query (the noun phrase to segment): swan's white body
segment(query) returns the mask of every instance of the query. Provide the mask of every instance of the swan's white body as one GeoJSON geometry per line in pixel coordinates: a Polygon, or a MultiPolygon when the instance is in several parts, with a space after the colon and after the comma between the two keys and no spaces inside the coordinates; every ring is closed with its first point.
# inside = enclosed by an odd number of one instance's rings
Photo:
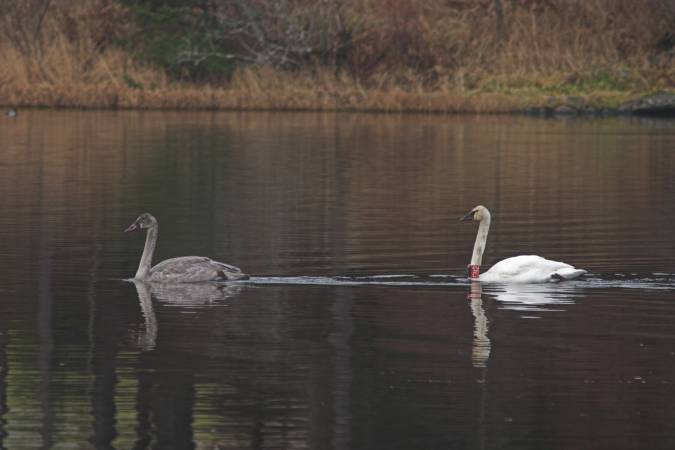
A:
{"type": "Polygon", "coordinates": [[[148,213],[144,213],[124,231],[135,231],[147,229],[147,235],[143,253],[134,280],[163,283],[189,283],[215,281],[228,281],[248,279],[249,277],[236,267],[216,261],[206,257],[192,256],[172,258],[159,263],[152,268],[151,264],[153,255],[156,245],[158,232],[158,224],[156,219],[148,213]]]}
{"type": "Polygon", "coordinates": [[[582,269],[577,269],[570,265],[565,263],[546,259],[536,255],[523,255],[505,259],[500,261],[494,265],[487,271],[479,276],[480,281],[491,282],[536,283],[555,282],[557,281],[574,279],[587,272],[582,269]]]}
{"type": "Polygon", "coordinates": [[[480,222],[479,228],[474,246],[470,268],[472,278],[484,282],[519,283],[538,283],[555,282],[574,279],[579,277],[587,272],[582,269],[577,269],[566,263],[550,260],[534,255],[525,255],[508,258],[498,262],[483,274],[479,274],[482,257],[486,244],[491,218],[489,211],[483,206],[477,206],[460,220],[475,220],[480,222]]]}

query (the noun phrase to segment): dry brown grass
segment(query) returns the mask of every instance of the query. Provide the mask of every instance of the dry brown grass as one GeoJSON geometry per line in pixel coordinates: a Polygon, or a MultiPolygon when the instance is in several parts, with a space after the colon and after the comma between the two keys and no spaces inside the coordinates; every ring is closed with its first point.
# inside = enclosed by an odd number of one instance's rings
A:
{"type": "Polygon", "coordinates": [[[308,66],[306,70],[289,72],[269,67],[240,68],[228,82],[217,85],[192,84],[170,80],[161,70],[143,65],[112,45],[108,37],[123,29],[125,11],[111,0],[80,0],[73,4],[55,2],[56,13],[46,17],[39,41],[27,46],[4,38],[0,44],[0,103],[7,105],[90,108],[170,108],[410,111],[439,112],[502,112],[550,101],[550,96],[578,95],[598,104],[616,102],[634,95],[675,86],[675,50],[663,47],[669,36],[675,40],[675,9],[670,2],[663,0],[505,0],[504,36],[497,35],[492,1],[378,0],[345,2],[344,19],[354,31],[344,68],[308,66]]]}
{"type": "Polygon", "coordinates": [[[58,40],[45,47],[45,56],[37,68],[33,59],[23,57],[16,49],[0,47],[0,52],[10,64],[0,69],[0,79],[5,80],[0,87],[0,104],[38,107],[83,108],[216,109],[347,110],[397,112],[404,111],[435,112],[503,112],[513,109],[515,103],[506,96],[495,93],[478,93],[470,97],[462,93],[419,86],[415,89],[404,89],[391,82],[365,87],[347,76],[336,76],[329,70],[304,74],[290,73],[267,67],[239,70],[226,87],[171,82],[161,71],[137,65],[122,51],[112,49],[100,54],[72,47],[62,40],[58,40]],[[81,62],[88,59],[85,70],[81,62]]]}

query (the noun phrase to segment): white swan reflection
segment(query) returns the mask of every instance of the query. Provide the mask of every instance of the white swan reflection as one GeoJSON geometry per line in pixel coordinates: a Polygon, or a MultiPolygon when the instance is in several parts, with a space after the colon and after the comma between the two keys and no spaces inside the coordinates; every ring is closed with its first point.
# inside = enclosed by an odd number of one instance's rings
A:
{"type": "Polygon", "coordinates": [[[471,290],[468,297],[471,309],[474,319],[474,330],[472,350],[472,365],[477,368],[486,368],[488,362],[491,350],[491,342],[488,336],[489,322],[483,306],[482,295],[482,287],[480,282],[471,282],[471,290]]]}
{"type": "Polygon", "coordinates": [[[498,284],[491,285],[485,290],[485,294],[490,296],[497,300],[501,305],[502,309],[518,310],[523,311],[540,311],[563,310],[565,308],[555,308],[555,306],[561,306],[573,304],[579,293],[580,288],[575,285],[570,283],[562,284],[525,284],[516,283],[512,284],[498,284]]]}
{"type": "Polygon", "coordinates": [[[490,323],[484,308],[484,296],[495,299],[498,303],[500,309],[520,311],[528,313],[542,311],[561,311],[565,309],[561,306],[573,304],[582,287],[570,283],[564,284],[541,284],[537,285],[517,283],[511,284],[494,284],[486,285],[472,280],[470,292],[467,297],[470,302],[471,311],[474,318],[474,330],[472,350],[472,365],[478,368],[487,366],[491,351],[491,342],[488,335],[490,323]]]}

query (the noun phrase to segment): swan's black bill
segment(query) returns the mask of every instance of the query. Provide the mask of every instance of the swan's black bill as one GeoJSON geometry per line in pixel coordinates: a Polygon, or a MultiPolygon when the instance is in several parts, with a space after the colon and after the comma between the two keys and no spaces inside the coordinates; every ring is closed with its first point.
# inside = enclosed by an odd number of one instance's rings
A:
{"type": "Polygon", "coordinates": [[[136,231],[140,229],[140,227],[135,223],[133,223],[123,231],[126,232],[124,233],[129,232],[136,231]]]}
{"type": "Polygon", "coordinates": [[[473,220],[474,214],[477,212],[473,210],[472,210],[460,218],[459,221],[468,221],[473,220]]]}

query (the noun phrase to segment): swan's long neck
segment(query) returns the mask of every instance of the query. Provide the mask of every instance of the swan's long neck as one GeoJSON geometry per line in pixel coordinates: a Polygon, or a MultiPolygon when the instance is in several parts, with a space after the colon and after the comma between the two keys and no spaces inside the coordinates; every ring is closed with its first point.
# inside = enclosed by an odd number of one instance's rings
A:
{"type": "Polygon", "coordinates": [[[150,272],[153,254],[156,246],[158,227],[156,225],[148,228],[145,245],[138,269],[134,278],[140,280],[147,278],[150,272]]]}
{"type": "Polygon", "coordinates": [[[482,214],[483,216],[480,222],[476,238],[474,245],[473,252],[471,260],[471,265],[480,266],[482,261],[482,256],[485,249],[490,225],[491,219],[490,213],[484,210],[482,214]]]}

